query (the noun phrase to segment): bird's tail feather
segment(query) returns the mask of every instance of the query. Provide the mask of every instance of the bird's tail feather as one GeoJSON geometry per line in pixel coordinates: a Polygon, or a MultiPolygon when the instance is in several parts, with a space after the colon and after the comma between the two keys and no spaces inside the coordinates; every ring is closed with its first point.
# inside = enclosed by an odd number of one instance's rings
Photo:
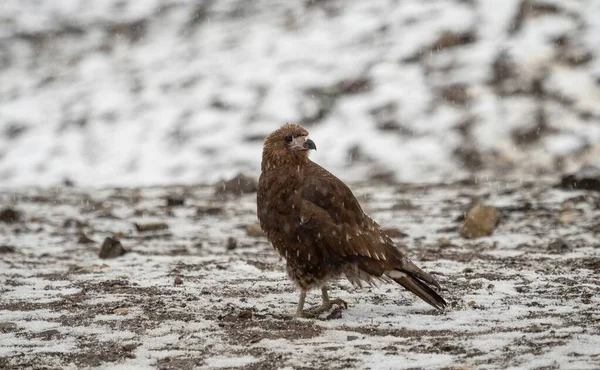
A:
{"type": "Polygon", "coordinates": [[[398,270],[385,271],[385,274],[407,290],[413,293],[432,306],[439,310],[443,310],[447,304],[445,300],[437,293],[418,278],[398,270]]]}

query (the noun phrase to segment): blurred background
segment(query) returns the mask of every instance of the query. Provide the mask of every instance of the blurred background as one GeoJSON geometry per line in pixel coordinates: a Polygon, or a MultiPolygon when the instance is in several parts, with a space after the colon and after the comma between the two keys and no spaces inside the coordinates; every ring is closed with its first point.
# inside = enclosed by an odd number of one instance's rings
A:
{"type": "Polygon", "coordinates": [[[77,184],[83,186],[209,183],[241,173],[258,176],[263,138],[286,121],[305,125],[319,148],[312,158],[348,182],[382,177],[391,181],[440,181],[472,175],[504,177],[530,177],[576,170],[583,164],[600,164],[600,0],[494,0],[252,1],[242,0],[188,1],[144,0],[2,0],[0,7],[0,186],[77,184]]]}

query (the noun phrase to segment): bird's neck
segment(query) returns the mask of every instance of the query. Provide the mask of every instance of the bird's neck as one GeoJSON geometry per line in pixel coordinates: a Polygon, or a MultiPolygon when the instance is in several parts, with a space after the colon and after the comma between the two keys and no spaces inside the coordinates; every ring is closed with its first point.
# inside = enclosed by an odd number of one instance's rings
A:
{"type": "Polygon", "coordinates": [[[286,158],[269,156],[264,153],[263,154],[261,165],[261,172],[281,171],[292,174],[294,172],[298,172],[305,166],[312,162],[305,153],[300,152],[291,156],[284,157],[286,158]]]}

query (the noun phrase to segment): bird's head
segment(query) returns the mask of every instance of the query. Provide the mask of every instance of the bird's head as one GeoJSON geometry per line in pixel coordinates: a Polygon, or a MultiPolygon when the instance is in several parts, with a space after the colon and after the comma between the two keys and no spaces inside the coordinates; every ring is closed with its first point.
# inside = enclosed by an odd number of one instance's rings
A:
{"type": "Polygon", "coordinates": [[[308,131],[296,124],[286,124],[274,131],[265,139],[263,150],[263,166],[268,163],[275,166],[283,164],[300,164],[305,163],[308,159],[308,153],[311,149],[316,150],[316,144],[310,139],[308,139],[308,131]]]}

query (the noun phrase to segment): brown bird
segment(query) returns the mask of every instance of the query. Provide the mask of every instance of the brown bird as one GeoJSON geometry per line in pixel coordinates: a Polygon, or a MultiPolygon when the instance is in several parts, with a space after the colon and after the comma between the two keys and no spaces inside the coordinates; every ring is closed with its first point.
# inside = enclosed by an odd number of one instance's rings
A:
{"type": "Polygon", "coordinates": [[[316,148],[315,142],[307,138],[308,132],[299,125],[287,124],[273,132],[265,139],[262,156],[261,171],[257,193],[257,212],[261,227],[276,250],[286,259],[288,276],[301,290],[296,316],[314,316],[331,308],[333,304],[348,306],[342,299],[330,299],[327,290],[327,282],[344,274],[352,284],[361,287],[363,282],[372,284],[375,279],[393,280],[434,307],[441,310],[446,306],[445,300],[428,285],[441,288],[434,278],[413,264],[396,246],[376,222],[364,213],[357,199],[344,183],[329,172],[308,158],[308,151],[316,148]],[[318,287],[322,290],[322,306],[308,312],[303,309],[307,290],[318,287]]]}

